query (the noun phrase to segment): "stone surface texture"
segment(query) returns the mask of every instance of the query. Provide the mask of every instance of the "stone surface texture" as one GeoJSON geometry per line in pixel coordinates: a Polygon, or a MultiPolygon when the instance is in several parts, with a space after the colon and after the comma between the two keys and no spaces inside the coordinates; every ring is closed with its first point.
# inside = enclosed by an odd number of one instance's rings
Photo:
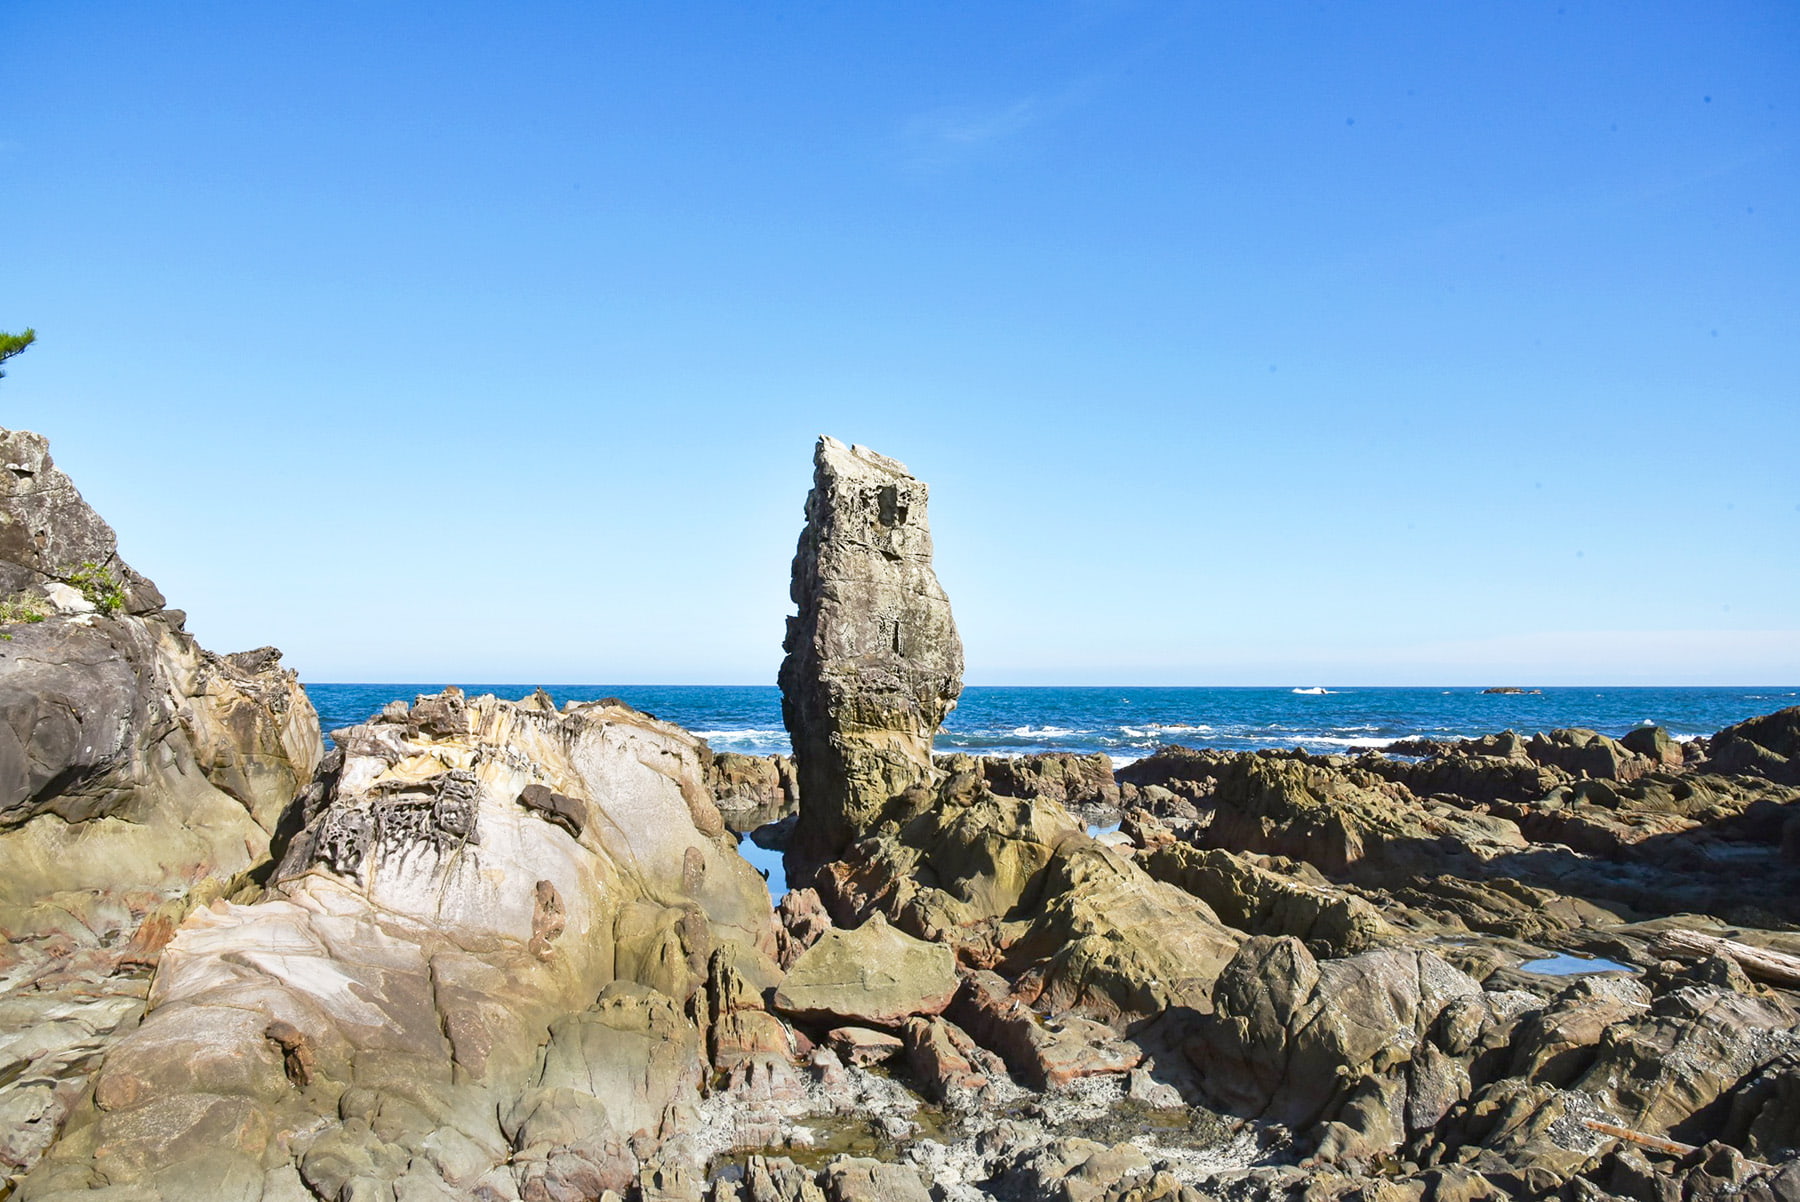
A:
{"type": "Polygon", "coordinates": [[[557,1199],[628,1188],[647,1145],[679,1164],[681,1137],[693,1137],[706,1060],[690,1000],[702,992],[715,951],[734,944],[753,956],[774,948],[770,901],[761,879],[737,853],[706,790],[701,743],[683,731],[623,707],[599,703],[556,710],[542,694],[514,704],[447,691],[334,735],[339,744],[298,809],[301,821],[265,898],[247,906],[220,901],[189,916],[162,954],[143,1023],[109,1050],[90,1103],[21,1188],[21,1199],[49,1198],[104,1182],[165,1200],[225,1196],[223,1180],[266,1183],[293,1173],[319,1197],[480,1195],[557,1199]],[[580,831],[520,798],[535,785],[578,804],[580,831]]]}
{"type": "Polygon", "coordinates": [[[806,519],[793,563],[791,596],[799,612],[789,620],[780,675],[784,720],[793,742],[798,773],[801,817],[795,849],[815,861],[831,857],[860,833],[898,793],[933,778],[931,739],[960,694],[963,653],[947,599],[933,571],[926,487],[894,459],[824,436],[817,444],[806,519]]]}
{"type": "Polygon", "coordinates": [[[252,885],[243,874],[264,861],[283,812],[323,754],[317,718],[295,676],[272,647],[223,657],[200,647],[154,585],[119,557],[114,533],[52,461],[45,438],[27,431],[0,431],[0,791],[0,1119],[0,1171],[18,1172],[36,1161],[85,1087],[101,1048],[141,1015],[146,984],[142,975],[189,906],[252,885]]]}
{"type": "Polygon", "coordinates": [[[0,1154],[23,1202],[596,1202],[969,1202],[1047,1198],[1078,1202],[1800,1202],[1800,709],[1781,710],[1687,742],[1646,726],[1617,739],[1583,728],[1404,743],[1352,756],[1167,747],[1114,773],[1105,756],[931,757],[931,737],[959,691],[960,648],[931,565],[922,486],[890,459],[823,439],[799,555],[782,688],[798,761],[726,755],[616,699],[559,708],[543,691],[513,703],[446,690],[341,732],[322,761],[305,702],[271,650],[217,658],[197,649],[28,436],[9,436],[8,600],[0,645],[0,848],[13,879],[0,879],[0,1154]],[[787,853],[794,889],[776,905],[735,847],[740,834],[787,853]]]}

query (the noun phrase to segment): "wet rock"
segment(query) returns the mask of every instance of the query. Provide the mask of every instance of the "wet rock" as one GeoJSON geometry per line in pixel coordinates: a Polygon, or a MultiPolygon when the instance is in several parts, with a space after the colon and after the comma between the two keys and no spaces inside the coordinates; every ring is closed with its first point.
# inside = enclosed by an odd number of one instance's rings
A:
{"type": "Polygon", "coordinates": [[[713,752],[707,768],[707,779],[713,798],[733,829],[741,833],[795,814],[798,803],[798,783],[793,759],[783,755],[753,756],[727,752],[713,752]]]}
{"type": "Polygon", "coordinates": [[[793,568],[792,597],[800,612],[789,623],[780,675],[784,719],[796,752],[802,817],[795,852],[810,863],[828,859],[870,827],[891,798],[932,776],[931,739],[960,692],[963,656],[946,597],[932,570],[926,487],[897,462],[868,450],[821,437],[815,453],[814,483],[793,568]]]}

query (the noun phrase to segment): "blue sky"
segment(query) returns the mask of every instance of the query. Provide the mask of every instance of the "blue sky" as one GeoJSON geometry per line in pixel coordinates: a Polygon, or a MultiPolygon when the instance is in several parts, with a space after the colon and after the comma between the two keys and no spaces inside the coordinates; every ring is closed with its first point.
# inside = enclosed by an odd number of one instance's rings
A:
{"type": "Polygon", "coordinates": [[[308,680],[772,681],[814,436],[827,432],[900,458],[931,484],[939,563],[978,683],[1795,683],[1800,675],[1800,12],[1793,4],[639,4],[17,3],[0,46],[0,330],[36,326],[42,340],[0,380],[0,423],[36,429],[206,644],[224,651],[273,641],[308,680]]]}

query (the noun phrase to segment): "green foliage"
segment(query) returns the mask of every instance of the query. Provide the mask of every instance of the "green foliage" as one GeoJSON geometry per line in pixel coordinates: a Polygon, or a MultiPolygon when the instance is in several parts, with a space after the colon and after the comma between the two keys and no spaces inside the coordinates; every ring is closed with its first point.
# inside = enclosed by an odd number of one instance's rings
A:
{"type": "Polygon", "coordinates": [[[22,623],[36,623],[44,621],[51,612],[48,601],[43,597],[30,593],[19,593],[0,600],[0,625],[10,625],[22,623]]]}
{"type": "MultiPolygon", "coordinates": [[[[0,333],[0,364],[23,351],[36,340],[35,329],[28,328],[21,334],[0,333]]],[[[0,377],[4,376],[4,372],[0,370],[0,377]]]]}
{"type": "Polygon", "coordinates": [[[126,599],[122,585],[109,568],[89,561],[83,563],[67,576],[67,583],[79,590],[101,613],[113,614],[123,608],[126,599]]]}

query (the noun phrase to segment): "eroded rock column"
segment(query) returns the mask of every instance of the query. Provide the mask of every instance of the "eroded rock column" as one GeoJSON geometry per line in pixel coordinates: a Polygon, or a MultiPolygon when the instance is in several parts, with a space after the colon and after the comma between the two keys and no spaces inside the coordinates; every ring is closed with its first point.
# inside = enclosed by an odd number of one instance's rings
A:
{"type": "Polygon", "coordinates": [[[780,682],[785,723],[793,743],[800,785],[800,820],[793,851],[806,862],[827,860],[861,833],[893,797],[932,776],[931,739],[960,694],[963,656],[947,598],[933,571],[926,487],[894,459],[823,436],[816,447],[814,481],[793,566],[791,594],[799,612],[789,619],[780,682]]]}

